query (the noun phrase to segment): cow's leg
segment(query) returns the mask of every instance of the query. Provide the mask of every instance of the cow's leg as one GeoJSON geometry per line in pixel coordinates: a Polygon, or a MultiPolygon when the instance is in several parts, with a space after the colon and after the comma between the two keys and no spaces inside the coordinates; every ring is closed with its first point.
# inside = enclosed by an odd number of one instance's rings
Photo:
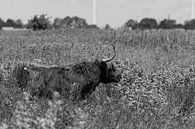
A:
{"type": "Polygon", "coordinates": [[[92,82],[88,84],[84,86],[84,87],[81,91],[81,95],[82,99],[85,99],[87,95],[93,94],[91,93],[95,90],[96,86],[97,85],[92,84],[94,83],[92,82]]]}

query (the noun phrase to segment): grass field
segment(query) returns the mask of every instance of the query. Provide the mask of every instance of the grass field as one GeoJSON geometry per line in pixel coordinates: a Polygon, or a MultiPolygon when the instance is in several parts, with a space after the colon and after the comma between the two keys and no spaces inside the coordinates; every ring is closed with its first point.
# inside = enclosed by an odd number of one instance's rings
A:
{"type": "Polygon", "coordinates": [[[189,86],[193,85],[193,80],[195,76],[195,31],[171,30],[158,30],[136,31],[94,30],[77,29],[75,30],[55,30],[32,32],[33,31],[10,32],[1,31],[0,36],[0,128],[11,129],[66,129],[152,129],[195,129],[195,118],[193,106],[195,94],[190,94],[189,86]],[[24,92],[17,88],[12,75],[12,71],[15,65],[19,61],[37,62],[41,64],[53,65],[54,64],[68,64],[86,60],[91,60],[105,56],[111,56],[113,52],[111,44],[115,44],[117,56],[113,61],[122,72],[122,79],[120,83],[116,84],[100,84],[94,93],[85,101],[81,102],[76,105],[61,98],[57,98],[53,101],[49,101],[45,99],[38,99],[28,100],[29,93],[24,92]],[[190,99],[185,106],[185,111],[178,112],[184,103],[186,97],[190,99]],[[109,91],[104,87],[109,87],[109,91]]]}

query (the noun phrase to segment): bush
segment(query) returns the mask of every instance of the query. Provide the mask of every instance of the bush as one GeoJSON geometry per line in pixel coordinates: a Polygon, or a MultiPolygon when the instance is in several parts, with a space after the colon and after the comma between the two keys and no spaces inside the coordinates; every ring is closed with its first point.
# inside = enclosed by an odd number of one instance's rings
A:
{"type": "Polygon", "coordinates": [[[27,25],[27,29],[38,30],[45,30],[51,28],[51,23],[50,25],[49,17],[46,16],[46,14],[43,14],[39,16],[37,15],[36,15],[31,19],[28,21],[27,25]]]}

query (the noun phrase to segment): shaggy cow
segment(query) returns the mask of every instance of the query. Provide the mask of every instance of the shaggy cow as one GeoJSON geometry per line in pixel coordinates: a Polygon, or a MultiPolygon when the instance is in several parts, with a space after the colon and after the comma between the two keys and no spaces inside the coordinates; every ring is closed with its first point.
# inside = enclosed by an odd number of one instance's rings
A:
{"type": "MultiPolygon", "coordinates": [[[[27,82],[30,82],[33,88],[32,93],[34,95],[39,95],[37,96],[42,97],[44,96],[49,98],[52,99],[53,93],[55,91],[59,92],[60,94],[65,96],[69,98],[71,95],[73,100],[78,99],[80,100],[85,99],[87,95],[92,93],[100,82],[105,84],[113,82],[119,82],[121,78],[121,74],[120,74],[119,70],[117,70],[114,64],[110,62],[115,56],[115,54],[111,58],[99,60],[97,59],[94,61],[86,61],[69,65],[65,66],[66,65],[54,66],[47,66],[39,65],[31,63],[23,63],[17,71],[16,79],[18,82],[20,87],[25,87],[23,86],[28,85],[27,82]]],[[[114,48],[114,53],[115,53],[115,49],[114,48]]]]}

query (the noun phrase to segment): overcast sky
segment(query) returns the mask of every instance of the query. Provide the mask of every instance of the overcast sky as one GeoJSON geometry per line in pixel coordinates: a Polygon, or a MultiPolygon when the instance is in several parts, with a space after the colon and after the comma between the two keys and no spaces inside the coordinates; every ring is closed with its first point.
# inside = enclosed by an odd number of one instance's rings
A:
{"type": "MultiPolygon", "coordinates": [[[[115,27],[120,26],[125,23],[129,19],[134,19],[140,21],[142,18],[147,17],[156,18],[158,21],[168,17],[168,14],[172,19],[176,19],[179,23],[183,23],[183,21],[190,18],[190,0],[97,0],[97,16],[96,21],[98,26],[103,26],[107,23],[115,27]]],[[[63,18],[67,16],[78,16],[86,19],[89,25],[92,23],[92,0],[0,0],[0,17],[6,20],[7,18],[18,19],[22,19],[23,22],[26,23],[28,19],[36,14],[40,14],[45,13],[49,16],[54,17],[52,18],[58,17],[63,18]]]]}

